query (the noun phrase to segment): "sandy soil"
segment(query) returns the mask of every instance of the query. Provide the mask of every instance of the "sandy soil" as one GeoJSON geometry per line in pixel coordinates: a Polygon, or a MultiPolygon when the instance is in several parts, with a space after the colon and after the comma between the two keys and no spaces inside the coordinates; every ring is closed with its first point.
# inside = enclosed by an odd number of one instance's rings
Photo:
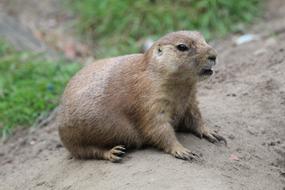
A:
{"type": "Polygon", "coordinates": [[[233,35],[227,39],[214,43],[219,53],[219,63],[216,68],[217,72],[210,81],[201,83],[199,94],[200,106],[207,124],[211,129],[216,130],[228,139],[228,147],[221,145],[215,145],[189,134],[178,134],[179,139],[184,145],[192,150],[202,154],[204,161],[200,163],[179,160],[154,149],[147,149],[134,151],[127,154],[122,163],[115,164],[110,162],[93,160],[85,161],[70,159],[66,151],[62,146],[59,140],[55,124],[53,123],[45,127],[19,131],[6,142],[0,145],[0,189],[6,190],[15,189],[57,189],[61,190],[96,189],[172,189],[215,190],[231,189],[238,190],[242,189],[259,190],[285,190],[285,184],[285,43],[285,3],[280,0],[271,1],[263,22],[253,27],[251,31],[262,37],[254,41],[237,46],[233,45],[233,35]]]}

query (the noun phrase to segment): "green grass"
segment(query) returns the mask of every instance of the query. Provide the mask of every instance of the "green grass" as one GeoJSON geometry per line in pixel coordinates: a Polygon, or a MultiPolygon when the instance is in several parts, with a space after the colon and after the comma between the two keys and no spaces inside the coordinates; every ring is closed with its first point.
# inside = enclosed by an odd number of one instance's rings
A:
{"type": "Polygon", "coordinates": [[[128,53],[139,52],[139,46],[137,41],[145,37],[151,36],[156,38],[168,32],[182,29],[191,30],[195,29],[201,31],[208,40],[217,37],[221,37],[230,32],[242,31],[261,11],[262,5],[262,1],[258,0],[240,0],[236,1],[226,0],[136,0],[79,0],[66,0],[71,6],[78,18],[77,26],[82,36],[87,37],[89,41],[93,41],[97,44],[96,53],[97,57],[102,57],[111,56],[128,53]]]}
{"type": "Polygon", "coordinates": [[[24,127],[32,125],[37,117],[48,112],[56,107],[60,96],[67,81],[79,68],[79,64],[71,63],[67,63],[63,61],[54,61],[56,62],[45,60],[40,54],[33,54],[25,52],[18,52],[14,50],[1,40],[0,43],[0,132],[5,138],[11,131],[11,129],[20,126],[24,127]]]}

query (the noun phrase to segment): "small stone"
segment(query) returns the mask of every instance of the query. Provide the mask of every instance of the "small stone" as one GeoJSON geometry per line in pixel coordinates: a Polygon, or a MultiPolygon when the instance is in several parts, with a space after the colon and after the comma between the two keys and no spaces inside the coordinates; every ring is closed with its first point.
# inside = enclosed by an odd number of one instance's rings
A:
{"type": "Polygon", "coordinates": [[[256,132],[253,131],[249,129],[248,128],[247,132],[252,135],[255,136],[257,136],[256,132]]]}
{"type": "Polygon", "coordinates": [[[229,139],[234,140],[235,138],[235,136],[231,134],[231,135],[228,136],[229,139]]]}
{"type": "Polygon", "coordinates": [[[31,142],[30,140],[30,145],[34,145],[36,143],[33,139],[31,142]]]}
{"type": "Polygon", "coordinates": [[[255,57],[256,56],[259,56],[265,54],[267,52],[266,49],[262,48],[263,49],[260,49],[254,52],[255,57]]]}
{"type": "Polygon", "coordinates": [[[235,40],[235,44],[238,45],[239,45],[253,41],[258,40],[259,38],[257,35],[253,34],[245,34],[241,36],[236,39],[235,40]]]}
{"type": "Polygon", "coordinates": [[[41,186],[45,184],[45,182],[43,181],[41,182],[40,182],[35,185],[40,186],[41,186]]]}
{"type": "Polygon", "coordinates": [[[218,125],[214,125],[214,127],[219,128],[220,128],[222,127],[218,125]]]}
{"type": "Polygon", "coordinates": [[[271,142],[267,144],[270,146],[275,146],[277,144],[275,142],[271,142]]]}
{"type": "Polygon", "coordinates": [[[231,154],[229,158],[230,160],[235,161],[239,161],[239,159],[237,155],[231,154]]]}
{"type": "Polygon", "coordinates": [[[230,93],[225,96],[228,96],[234,97],[238,96],[234,93],[230,93]]]}

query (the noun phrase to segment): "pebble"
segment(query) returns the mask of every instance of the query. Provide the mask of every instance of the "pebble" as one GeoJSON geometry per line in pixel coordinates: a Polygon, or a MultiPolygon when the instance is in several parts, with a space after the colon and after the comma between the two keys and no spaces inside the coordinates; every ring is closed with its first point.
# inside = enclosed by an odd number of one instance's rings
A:
{"type": "Polygon", "coordinates": [[[234,40],[236,41],[234,41],[236,45],[239,45],[253,41],[258,40],[259,38],[257,35],[253,34],[245,34],[241,36],[236,39],[234,40]]]}
{"type": "Polygon", "coordinates": [[[228,136],[229,139],[234,140],[235,138],[235,136],[231,134],[231,135],[228,136]]]}
{"type": "Polygon", "coordinates": [[[239,157],[233,154],[231,154],[229,158],[231,160],[235,161],[239,161],[241,159],[237,158],[239,157]]]}

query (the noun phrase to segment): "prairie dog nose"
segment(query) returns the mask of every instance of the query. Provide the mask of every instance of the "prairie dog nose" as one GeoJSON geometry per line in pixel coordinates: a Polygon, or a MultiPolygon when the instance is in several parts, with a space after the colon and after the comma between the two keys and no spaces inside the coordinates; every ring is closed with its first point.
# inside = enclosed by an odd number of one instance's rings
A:
{"type": "Polygon", "coordinates": [[[216,55],[212,55],[208,56],[208,58],[210,61],[214,61],[215,63],[216,59],[216,55]]]}
{"type": "Polygon", "coordinates": [[[211,61],[216,61],[217,57],[217,53],[216,50],[215,50],[212,48],[211,47],[208,53],[209,55],[208,54],[208,59],[211,61]]]}
{"type": "Polygon", "coordinates": [[[213,49],[211,48],[209,52],[208,59],[209,61],[213,63],[214,66],[216,64],[217,52],[213,49]]]}

